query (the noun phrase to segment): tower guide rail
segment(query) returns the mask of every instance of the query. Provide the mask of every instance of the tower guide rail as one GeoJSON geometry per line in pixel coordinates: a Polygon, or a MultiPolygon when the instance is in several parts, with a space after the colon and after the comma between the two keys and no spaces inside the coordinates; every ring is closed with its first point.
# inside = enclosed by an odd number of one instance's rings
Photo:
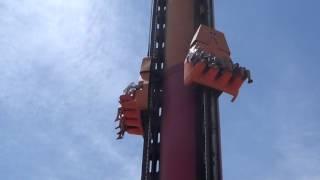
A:
{"type": "Polygon", "coordinates": [[[162,113],[163,105],[163,76],[165,61],[165,38],[166,20],[167,0],[153,0],[152,7],[152,11],[151,28],[149,44],[148,56],[151,57],[150,75],[149,92],[148,112],[147,117],[144,122],[145,131],[144,136],[143,156],[141,180],[160,180],[160,141],[161,123],[163,112],[162,113]]]}

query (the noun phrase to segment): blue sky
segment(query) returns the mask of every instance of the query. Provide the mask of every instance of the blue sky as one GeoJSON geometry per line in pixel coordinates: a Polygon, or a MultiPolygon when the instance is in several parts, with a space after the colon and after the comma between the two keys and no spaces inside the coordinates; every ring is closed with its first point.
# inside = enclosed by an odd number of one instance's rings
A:
{"type": "MultiPolygon", "coordinates": [[[[142,137],[128,136],[122,141],[116,141],[113,121],[117,105],[117,97],[128,83],[137,79],[140,60],[146,55],[149,28],[150,2],[146,0],[129,1],[125,0],[0,0],[0,174],[0,179],[7,180],[136,180],[140,178],[140,170],[142,147],[142,137]]],[[[250,68],[255,81],[253,85],[245,85],[235,103],[230,103],[230,97],[224,94],[220,100],[221,104],[224,179],[271,180],[320,180],[320,126],[319,115],[320,89],[318,74],[320,45],[319,2],[314,1],[284,0],[280,1],[272,0],[257,1],[249,0],[216,0],[216,28],[225,32],[234,60],[250,68]]]]}

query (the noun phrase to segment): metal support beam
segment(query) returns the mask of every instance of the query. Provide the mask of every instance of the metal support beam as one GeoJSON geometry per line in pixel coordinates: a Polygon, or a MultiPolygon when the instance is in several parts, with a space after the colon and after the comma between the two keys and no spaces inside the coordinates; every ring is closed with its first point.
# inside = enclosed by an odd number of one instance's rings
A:
{"type": "Polygon", "coordinates": [[[165,43],[166,14],[166,0],[153,0],[152,7],[152,11],[151,28],[149,44],[148,56],[151,57],[150,77],[149,86],[149,94],[148,111],[146,120],[144,123],[144,144],[142,166],[142,171],[141,180],[159,180],[160,176],[160,131],[162,116],[163,104],[162,106],[163,88],[163,75],[164,65],[165,43]]]}
{"type": "MultiPolygon", "coordinates": [[[[208,88],[203,87],[199,88],[199,99],[200,97],[199,106],[203,108],[201,108],[199,116],[202,119],[199,125],[198,136],[198,143],[200,147],[198,150],[198,175],[201,180],[222,180],[222,172],[221,149],[220,127],[219,108],[219,103],[218,99],[221,93],[208,88]]],[[[214,4],[213,0],[195,0],[195,12],[194,16],[195,22],[195,29],[199,27],[200,24],[203,24],[213,28],[215,28],[214,21],[214,12],[213,8],[214,4]]]]}

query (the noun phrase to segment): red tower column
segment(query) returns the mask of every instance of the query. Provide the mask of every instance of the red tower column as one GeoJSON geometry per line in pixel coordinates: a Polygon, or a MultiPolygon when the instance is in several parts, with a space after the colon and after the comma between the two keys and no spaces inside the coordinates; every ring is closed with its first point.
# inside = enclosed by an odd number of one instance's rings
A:
{"type": "Polygon", "coordinates": [[[194,0],[167,0],[167,7],[166,40],[166,57],[164,89],[164,115],[161,130],[161,164],[160,166],[161,172],[160,176],[161,180],[197,180],[197,143],[196,139],[197,123],[197,101],[195,89],[184,85],[183,80],[183,63],[189,49],[189,45],[194,33],[194,0]]]}

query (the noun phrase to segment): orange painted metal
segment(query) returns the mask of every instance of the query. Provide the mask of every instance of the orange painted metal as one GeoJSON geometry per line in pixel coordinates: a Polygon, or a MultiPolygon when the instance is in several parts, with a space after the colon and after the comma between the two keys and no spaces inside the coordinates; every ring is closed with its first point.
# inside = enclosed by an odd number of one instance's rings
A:
{"type": "Polygon", "coordinates": [[[135,94],[135,101],[137,105],[137,108],[141,110],[146,110],[148,107],[148,82],[144,82],[144,84],[143,82],[141,88],[136,91],[135,94]]]}
{"type": "Polygon", "coordinates": [[[141,78],[145,81],[149,81],[150,71],[151,61],[151,57],[146,57],[144,58],[143,58],[140,71],[141,78]]]}
{"type": "Polygon", "coordinates": [[[230,51],[227,43],[225,39],[224,34],[220,32],[206,26],[200,25],[192,40],[191,45],[190,51],[198,50],[200,55],[197,60],[192,61],[187,57],[184,64],[184,81],[185,85],[190,85],[194,83],[209,87],[229,94],[233,96],[233,102],[239,94],[239,90],[244,81],[248,78],[251,83],[250,72],[237,64],[233,64],[233,63],[230,57],[230,51]],[[208,55],[212,59],[208,60],[208,55]]]}
{"type": "Polygon", "coordinates": [[[200,25],[191,42],[190,47],[194,47],[202,50],[224,61],[224,65],[225,63],[227,67],[227,69],[232,70],[232,61],[230,57],[230,50],[228,46],[227,42],[223,33],[219,31],[217,31],[209,27],[204,25],[200,25]]]}
{"type": "Polygon", "coordinates": [[[119,102],[121,106],[119,109],[118,115],[117,116],[117,120],[119,120],[119,124],[120,132],[118,133],[119,137],[118,138],[122,138],[125,132],[132,134],[139,135],[143,135],[143,132],[141,116],[141,111],[145,110],[147,109],[148,91],[148,82],[144,81],[140,81],[137,89],[129,94],[122,95],[120,96],[120,100],[119,102]]]}
{"type": "Polygon", "coordinates": [[[141,128],[128,126],[126,130],[129,134],[138,135],[142,135],[143,133],[143,129],[141,128]]]}
{"type": "Polygon", "coordinates": [[[141,116],[141,112],[147,110],[148,106],[148,91],[150,71],[151,59],[150,57],[145,57],[142,61],[140,72],[141,77],[142,81],[138,81],[138,85],[130,84],[126,89],[123,95],[119,96],[119,101],[120,105],[116,119],[116,121],[119,121],[119,126],[116,128],[121,130],[118,133],[118,139],[121,139],[124,135],[126,131],[129,134],[139,135],[143,135],[143,130],[141,116]]]}
{"type": "Polygon", "coordinates": [[[215,67],[210,68],[209,71],[205,72],[204,70],[205,66],[204,63],[199,63],[195,65],[187,61],[184,65],[184,70],[185,84],[189,85],[193,83],[195,83],[216,89],[227,93],[232,95],[233,97],[232,101],[234,101],[237,96],[238,96],[239,90],[240,87],[245,80],[243,77],[233,77],[232,72],[228,71],[223,72],[220,76],[219,73],[219,69],[215,67]]]}

